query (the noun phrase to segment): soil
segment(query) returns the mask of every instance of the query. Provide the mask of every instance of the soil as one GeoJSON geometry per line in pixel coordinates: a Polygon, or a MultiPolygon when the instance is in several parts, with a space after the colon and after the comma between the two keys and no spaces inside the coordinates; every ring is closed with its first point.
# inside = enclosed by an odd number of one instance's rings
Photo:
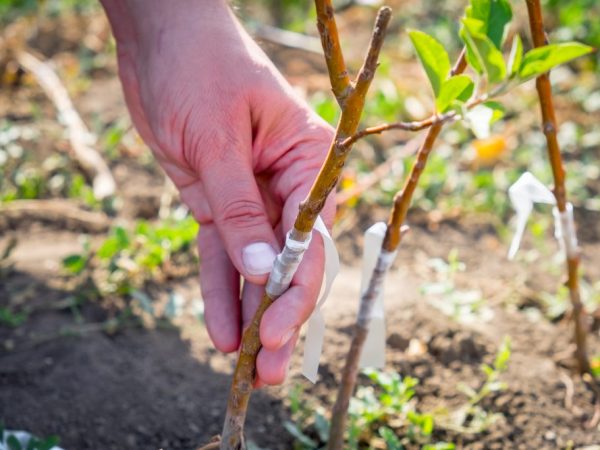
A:
{"type": "MultiPolygon", "coordinates": [[[[188,317],[152,328],[99,329],[96,325],[111,316],[113,305],[85,302],[80,317],[56,306],[73,292],[61,269],[61,258],[81,249],[78,230],[66,230],[56,223],[21,222],[17,228],[12,223],[0,230],[0,250],[14,237],[18,243],[9,261],[11,268],[0,268],[0,307],[26,304],[33,310],[23,325],[13,328],[0,325],[0,419],[8,429],[24,429],[41,436],[57,434],[66,450],[106,449],[194,449],[219,433],[235,357],[214,351],[201,321],[188,317]]],[[[435,439],[455,442],[458,449],[573,449],[600,444],[600,430],[585,427],[595,414],[594,391],[575,374],[570,356],[572,331],[568,316],[552,323],[536,313],[539,290],[554,292],[561,279],[547,271],[545,261],[534,264],[506,261],[506,243],[496,233],[487,216],[435,218],[417,211],[410,215],[411,230],[386,285],[387,335],[387,368],[419,379],[416,396],[420,412],[455,410],[468,400],[456,387],[463,382],[476,389],[484,380],[481,363],[491,363],[504,335],[512,339],[513,351],[508,370],[502,377],[508,388],[487,398],[482,405],[487,411],[503,415],[485,432],[471,435],[442,429],[436,430],[435,439]],[[456,277],[457,290],[479,290],[492,312],[490,320],[478,319],[470,323],[460,323],[436,309],[419,288],[435,276],[427,262],[432,258],[444,258],[455,248],[467,269],[456,277]]],[[[325,310],[328,325],[319,381],[313,386],[300,375],[301,345],[295,353],[286,385],[261,389],[253,394],[247,425],[247,437],[262,448],[274,450],[293,448],[293,438],[282,425],[290,416],[287,394],[300,383],[309,402],[328,408],[333,399],[356,308],[361,269],[356,266],[361,246],[361,230],[385,216],[386,209],[362,206],[356,209],[356,224],[351,231],[337,231],[338,243],[344,263],[325,310]]],[[[155,171],[131,159],[111,163],[125,204],[118,220],[156,216],[163,181],[155,171]]],[[[94,76],[95,87],[76,99],[84,118],[89,120],[102,110],[107,122],[126,114],[113,68],[94,76]]],[[[581,235],[586,279],[600,279],[600,222],[595,214],[582,210],[577,218],[586,224],[581,235]]],[[[174,290],[189,299],[201,296],[195,275],[170,282],[157,294],[158,298],[174,290]]],[[[295,60],[295,78],[302,72],[302,54],[291,56],[278,51],[276,61],[295,60]]],[[[590,354],[600,354],[600,340],[596,334],[590,336],[590,354]]],[[[0,91],[0,104],[11,104],[8,91],[0,91]]],[[[323,74],[312,79],[317,86],[323,84],[323,74]]]]}

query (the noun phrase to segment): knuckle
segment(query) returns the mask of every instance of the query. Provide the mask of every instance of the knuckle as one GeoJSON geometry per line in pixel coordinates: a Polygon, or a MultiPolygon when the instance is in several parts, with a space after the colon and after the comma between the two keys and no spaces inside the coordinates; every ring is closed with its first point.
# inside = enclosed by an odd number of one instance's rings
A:
{"type": "Polygon", "coordinates": [[[237,228],[244,228],[255,224],[259,221],[267,219],[262,204],[250,199],[233,199],[222,204],[217,218],[222,222],[226,223],[237,228]]]}

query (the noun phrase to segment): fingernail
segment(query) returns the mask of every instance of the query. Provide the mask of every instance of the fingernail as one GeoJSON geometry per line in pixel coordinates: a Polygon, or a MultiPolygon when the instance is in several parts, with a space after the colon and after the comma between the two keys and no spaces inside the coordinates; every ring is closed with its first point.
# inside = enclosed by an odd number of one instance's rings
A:
{"type": "Polygon", "coordinates": [[[271,271],[276,254],[272,247],[268,244],[263,242],[258,242],[249,245],[244,248],[242,254],[243,264],[249,275],[262,275],[271,271]]]}
{"type": "Polygon", "coordinates": [[[283,334],[280,343],[281,341],[281,346],[285,345],[292,337],[296,332],[297,330],[296,328],[292,328],[288,330],[283,334]]]}

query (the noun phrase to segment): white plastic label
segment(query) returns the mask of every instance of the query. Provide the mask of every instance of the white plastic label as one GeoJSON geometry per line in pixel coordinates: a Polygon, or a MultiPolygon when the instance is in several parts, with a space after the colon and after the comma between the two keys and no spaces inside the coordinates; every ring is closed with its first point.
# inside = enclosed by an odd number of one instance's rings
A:
{"type": "MultiPolygon", "coordinates": [[[[542,203],[556,205],[556,199],[551,191],[533,175],[529,172],[525,172],[509,189],[509,197],[517,215],[515,234],[511,243],[508,255],[508,258],[512,260],[515,256],[519,248],[526,226],[529,216],[533,209],[534,203],[542,203]]],[[[577,251],[577,240],[574,223],[573,214],[573,208],[571,203],[567,203],[567,210],[563,213],[559,213],[555,206],[553,212],[555,223],[555,236],[558,241],[562,251],[566,253],[567,257],[571,257],[575,255],[577,251]]]]}
{"type": "Polygon", "coordinates": [[[333,240],[320,216],[315,223],[314,229],[320,233],[323,238],[325,258],[323,287],[322,288],[320,297],[313,312],[309,318],[305,338],[302,372],[307,379],[314,383],[316,382],[320,358],[322,352],[325,329],[325,323],[321,309],[325,302],[331,289],[332,284],[339,271],[340,264],[339,260],[339,256],[333,240]]]}
{"type": "MultiPolygon", "coordinates": [[[[369,331],[361,354],[360,363],[361,368],[369,367],[376,368],[383,368],[385,364],[385,349],[386,341],[385,318],[383,296],[383,286],[381,286],[375,299],[371,313],[371,319],[369,323],[369,331]]],[[[362,268],[361,295],[367,288],[372,274],[380,254],[387,227],[384,222],[378,222],[370,227],[365,233],[364,240],[363,263],[362,268]]]]}

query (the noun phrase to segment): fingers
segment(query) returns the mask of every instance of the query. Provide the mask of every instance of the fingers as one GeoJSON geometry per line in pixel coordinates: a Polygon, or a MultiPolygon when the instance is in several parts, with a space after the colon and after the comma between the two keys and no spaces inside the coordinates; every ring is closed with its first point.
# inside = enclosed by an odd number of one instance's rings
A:
{"type": "Polygon", "coordinates": [[[214,160],[204,159],[198,170],[214,223],[218,231],[225,248],[233,264],[241,275],[250,282],[264,284],[271,269],[278,246],[277,241],[265,209],[250,162],[244,155],[232,148],[220,149],[221,155],[214,160]]]}
{"type": "Polygon", "coordinates": [[[313,239],[295,276],[291,287],[268,308],[263,317],[260,328],[261,343],[268,350],[277,350],[283,347],[299,330],[302,325],[309,317],[315,306],[322,282],[324,260],[322,239],[318,233],[313,235],[313,239]]]}
{"type": "Polygon", "coordinates": [[[274,351],[262,348],[259,353],[256,364],[257,370],[257,386],[264,384],[271,385],[276,385],[281,384],[285,381],[289,368],[290,361],[293,351],[298,339],[298,332],[296,332],[288,341],[284,346],[274,351]]]}
{"type": "Polygon", "coordinates": [[[208,332],[216,348],[224,352],[233,352],[239,347],[241,330],[240,292],[240,280],[238,272],[230,261],[221,241],[220,237],[214,225],[205,225],[200,228],[198,240],[200,260],[200,285],[205,307],[205,320],[208,332]]]}
{"type": "MultiPolygon", "coordinates": [[[[264,385],[274,385],[283,383],[287,374],[290,359],[297,341],[299,333],[298,329],[294,329],[293,333],[288,337],[283,345],[274,350],[270,350],[263,347],[258,354],[256,365],[257,369],[257,377],[255,381],[255,389],[264,385]]],[[[246,282],[243,288],[242,296],[243,326],[246,327],[252,319],[264,293],[264,286],[246,282]]],[[[267,312],[284,297],[280,297],[267,311],[267,312]]],[[[265,322],[266,314],[261,323],[265,322]]]]}
{"type": "Polygon", "coordinates": [[[244,328],[246,328],[252,319],[260,303],[265,292],[265,287],[261,285],[249,282],[244,282],[242,294],[242,323],[244,328]]]}

